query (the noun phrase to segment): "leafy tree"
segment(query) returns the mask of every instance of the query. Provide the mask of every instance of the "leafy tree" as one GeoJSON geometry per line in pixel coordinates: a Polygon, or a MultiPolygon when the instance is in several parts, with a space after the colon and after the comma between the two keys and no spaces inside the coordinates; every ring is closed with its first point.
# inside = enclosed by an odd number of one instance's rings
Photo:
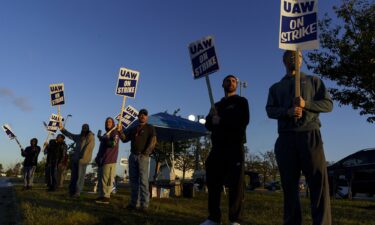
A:
{"type": "Polygon", "coordinates": [[[309,62],[307,62],[307,66],[322,77],[334,81],[337,85],[337,87],[329,89],[333,99],[338,101],[340,105],[350,105],[355,109],[360,109],[360,115],[367,115],[367,121],[371,123],[375,122],[375,0],[343,0],[341,6],[333,8],[338,19],[344,23],[341,25],[333,25],[333,20],[326,14],[324,18],[319,22],[321,50],[316,50],[308,54],[309,62]]]}
{"type": "Polygon", "coordinates": [[[195,166],[195,147],[197,147],[192,145],[197,142],[193,140],[190,140],[186,141],[181,141],[176,143],[177,154],[175,154],[176,156],[176,160],[175,167],[183,172],[182,178],[184,181],[186,172],[193,170],[195,166]]]}
{"type": "Polygon", "coordinates": [[[205,136],[202,138],[202,142],[201,140],[198,153],[199,154],[199,158],[200,162],[199,163],[202,169],[205,169],[205,162],[208,156],[210,151],[211,151],[212,145],[211,141],[210,136],[205,136]]]}
{"type": "Polygon", "coordinates": [[[4,172],[3,171],[3,166],[0,162],[0,173],[4,172]]]}
{"type": "Polygon", "coordinates": [[[277,176],[279,172],[278,165],[277,166],[276,156],[273,150],[270,150],[264,153],[261,153],[263,159],[266,163],[267,171],[269,176],[272,177],[272,180],[276,180],[277,176]]]}

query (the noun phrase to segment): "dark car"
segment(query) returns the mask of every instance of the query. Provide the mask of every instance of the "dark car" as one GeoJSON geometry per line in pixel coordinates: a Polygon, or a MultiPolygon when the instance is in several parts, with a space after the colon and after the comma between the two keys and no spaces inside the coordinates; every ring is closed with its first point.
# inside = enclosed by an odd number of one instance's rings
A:
{"type": "Polygon", "coordinates": [[[361,150],[344,158],[330,166],[327,167],[328,175],[329,176],[330,190],[331,195],[334,193],[339,195],[345,198],[353,196],[357,193],[365,193],[369,195],[369,196],[373,196],[375,192],[375,147],[374,148],[361,150]],[[342,192],[345,188],[346,192],[342,192]]]}
{"type": "Polygon", "coordinates": [[[281,185],[280,181],[271,181],[273,182],[266,183],[264,186],[264,188],[270,191],[282,190],[281,189],[281,185]]]}

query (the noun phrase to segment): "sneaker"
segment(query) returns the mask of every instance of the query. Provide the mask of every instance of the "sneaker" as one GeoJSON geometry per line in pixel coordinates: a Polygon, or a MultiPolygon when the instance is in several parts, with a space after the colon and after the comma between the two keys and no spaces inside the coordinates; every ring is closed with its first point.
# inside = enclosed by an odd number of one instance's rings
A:
{"type": "Polygon", "coordinates": [[[231,222],[230,225],[241,225],[239,223],[235,222],[231,222]]]}
{"type": "Polygon", "coordinates": [[[219,225],[222,223],[218,223],[208,219],[206,220],[202,223],[199,225],[219,225]]]}
{"type": "Polygon", "coordinates": [[[103,204],[109,204],[110,202],[110,198],[103,197],[100,199],[96,200],[96,203],[103,204]]]}

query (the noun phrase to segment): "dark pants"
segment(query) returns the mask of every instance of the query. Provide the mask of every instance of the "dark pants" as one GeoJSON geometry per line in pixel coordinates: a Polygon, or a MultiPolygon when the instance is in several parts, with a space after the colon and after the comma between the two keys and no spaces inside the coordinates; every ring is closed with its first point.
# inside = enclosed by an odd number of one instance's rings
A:
{"type": "Polygon", "coordinates": [[[77,183],[79,172],[79,163],[77,162],[72,162],[71,165],[71,177],[69,187],[69,194],[72,195],[76,194],[77,190],[77,183]]]}
{"type": "Polygon", "coordinates": [[[49,164],[48,166],[47,164],[46,175],[47,181],[47,185],[50,191],[51,190],[56,190],[57,186],[57,165],[55,164],[49,164]]]}
{"type": "Polygon", "coordinates": [[[326,164],[320,130],[312,130],[314,131],[280,133],[275,145],[275,152],[280,174],[284,197],[284,225],[300,225],[302,222],[302,218],[299,194],[299,180],[302,171],[306,178],[310,191],[311,211],[312,215],[313,225],[331,225],[331,217],[329,187],[326,164]]]}
{"type": "Polygon", "coordinates": [[[208,206],[209,214],[208,219],[217,222],[221,222],[221,211],[220,209],[221,193],[223,189],[223,185],[227,185],[229,189],[229,220],[232,222],[239,222],[244,200],[244,149],[242,144],[238,144],[237,146],[220,146],[220,149],[213,149],[210,153],[206,161],[206,174],[208,193],[208,206]]]}

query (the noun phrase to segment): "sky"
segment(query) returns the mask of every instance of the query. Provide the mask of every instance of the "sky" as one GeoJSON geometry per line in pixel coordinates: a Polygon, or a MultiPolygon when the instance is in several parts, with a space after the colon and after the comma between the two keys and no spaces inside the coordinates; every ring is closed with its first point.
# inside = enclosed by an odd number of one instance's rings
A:
{"type": "MultiPolygon", "coordinates": [[[[205,79],[193,79],[191,64],[188,49],[188,44],[209,35],[215,37],[215,44],[220,70],[210,76],[215,102],[224,96],[220,81],[228,74],[235,74],[240,80],[248,82],[248,87],[242,89],[242,95],[248,99],[250,106],[251,120],[247,130],[247,145],[251,153],[257,154],[273,149],[277,134],[277,122],[267,117],[265,109],[269,87],[281,79],[285,72],[281,59],[283,51],[278,48],[280,1],[258,1],[238,0],[234,1],[194,0],[135,1],[63,0],[52,1],[42,0],[15,0],[0,2],[0,123],[10,125],[23,146],[28,146],[30,138],[37,137],[42,144],[48,135],[41,121],[47,121],[52,113],[57,113],[57,108],[50,105],[49,84],[64,83],[65,87],[66,104],[61,107],[61,114],[65,116],[71,113],[65,128],[74,133],[80,133],[82,123],[88,123],[95,134],[99,128],[104,130],[105,117],[116,115],[121,109],[122,97],[114,94],[120,66],[141,72],[135,98],[127,98],[126,105],[131,105],[138,109],[147,108],[150,114],[167,111],[171,113],[180,108],[178,115],[187,118],[190,114],[207,115],[210,105],[205,79]]],[[[339,107],[336,101],[332,113],[321,114],[323,140],[327,161],[336,161],[363,148],[374,147],[375,125],[366,122],[366,118],[348,106],[339,107]]],[[[22,160],[19,149],[15,141],[10,141],[4,132],[0,137],[0,162],[5,168],[22,160]]],[[[319,18],[325,13],[333,15],[332,5],[339,5],[339,0],[319,1],[319,18]]],[[[119,158],[129,156],[129,144],[121,144],[119,158]]],[[[93,158],[96,154],[100,143],[96,142],[93,158]]],[[[325,81],[327,87],[334,87],[334,83],[325,81]]],[[[302,71],[310,72],[303,64],[302,71]]]]}

